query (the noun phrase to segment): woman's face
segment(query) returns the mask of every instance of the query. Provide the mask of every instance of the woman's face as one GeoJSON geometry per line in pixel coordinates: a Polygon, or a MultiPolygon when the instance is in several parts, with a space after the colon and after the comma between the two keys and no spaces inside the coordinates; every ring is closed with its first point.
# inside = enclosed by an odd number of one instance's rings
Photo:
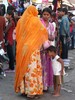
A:
{"type": "Polygon", "coordinates": [[[45,21],[48,21],[49,20],[51,16],[50,17],[50,13],[49,13],[45,11],[45,13],[44,11],[42,16],[45,21]]]}

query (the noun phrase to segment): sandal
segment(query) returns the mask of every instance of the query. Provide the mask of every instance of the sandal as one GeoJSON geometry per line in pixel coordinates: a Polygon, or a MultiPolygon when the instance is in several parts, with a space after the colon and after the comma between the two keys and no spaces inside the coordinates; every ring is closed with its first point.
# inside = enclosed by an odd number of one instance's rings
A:
{"type": "Polygon", "coordinates": [[[36,95],[27,95],[28,98],[33,99],[38,99],[40,97],[36,95]]]}
{"type": "Polygon", "coordinates": [[[21,96],[28,96],[24,93],[22,93],[21,96]]]}

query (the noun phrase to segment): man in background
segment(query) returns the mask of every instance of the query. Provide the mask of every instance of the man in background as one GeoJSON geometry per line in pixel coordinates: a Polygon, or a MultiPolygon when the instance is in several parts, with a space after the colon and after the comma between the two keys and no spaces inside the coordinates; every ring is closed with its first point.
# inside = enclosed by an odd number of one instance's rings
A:
{"type": "Polygon", "coordinates": [[[62,43],[62,51],[61,58],[63,59],[67,59],[68,57],[68,44],[70,32],[70,25],[68,17],[67,13],[68,15],[68,12],[66,8],[62,8],[62,17],[60,25],[60,33],[59,31],[60,35],[60,39],[62,43]]]}

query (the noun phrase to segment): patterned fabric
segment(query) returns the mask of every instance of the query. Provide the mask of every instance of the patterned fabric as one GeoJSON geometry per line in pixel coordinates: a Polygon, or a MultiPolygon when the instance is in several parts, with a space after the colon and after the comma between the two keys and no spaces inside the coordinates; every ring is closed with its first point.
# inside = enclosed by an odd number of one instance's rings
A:
{"type": "MultiPolygon", "coordinates": [[[[44,90],[45,90],[49,89],[47,88],[53,85],[53,72],[52,68],[51,59],[48,54],[46,50],[45,50],[41,52],[41,60],[43,68],[43,80],[44,90]]],[[[46,25],[43,19],[41,17],[41,21],[42,23],[46,28],[47,29],[49,38],[50,38],[52,34],[52,38],[55,38],[54,29],[53,24],[49,22],[49,24],[47,28],[46,25]]],[[[51,44],[49,45],[53,45],[55,43],[51,43],[55,41],[50,41],[51,44]]]]}
{"type": "Polygon", "coordinates": [[[44,90],[45,90],[49,89],[47,88],[53,85],[53,71],[52,66],[51,59],[47,53],[46,54],[46,50],[45,52],[41,52],[41,58],[43,69],[43,80],[44,90]]]}
{"type": "Polygon", "coordinates": [[[50,40],[52,39],[52,41],[51,41],[50,42],[51,45],[55,46],[55,34],[54,25],[50,22],[49,22],[47,27],[46,24],[44,20],[43,19],[42,17],[41,19],[40,19],[42,23],[46,28],[48,32],[48,37],[50,40]]]}
{"type": "Polygon", "coordinates": [[[42,24],[38,17],[37,18],[38,12],[35,6],[32,5],[28,7],[27,8],[20,19],[19,20],[17,24],[16,31],[16,45],[17,43],[16,48],[16,67],[15,71],[16,69],[15,78],[15,82],[14,86],[15,92],[19,92],[20,91],[19,89],[21,81],[22,81],[25,74],[27,70],[29,64],[31,60],[30,58],[33,52],[41,48],[41,47],[46,40],[48,40],[48,33],[46,29],[42,24]],[[36,26],[37,24],[37,28],[36,26]]]}
{"type": "Polygon", "coordinates": [[[31,61],[28,67],[27,72],[25,75],[24,79],[21,83],[20,88],[21,93],[24,93],[30,95],[37,95],[35,94],[39,95],[42,94],[43,89],[42,78],[42,69],[41,65],[40,54],[39,50],[37,50],[32,54],[31,59],[31,61]]]}

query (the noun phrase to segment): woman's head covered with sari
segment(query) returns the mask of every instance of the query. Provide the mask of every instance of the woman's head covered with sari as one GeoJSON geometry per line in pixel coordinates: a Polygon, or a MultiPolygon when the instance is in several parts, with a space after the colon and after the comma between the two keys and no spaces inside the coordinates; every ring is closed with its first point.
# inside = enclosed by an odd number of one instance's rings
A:
{"type": "Polygon", "coordinates": [[[17,44],[16,49],[16,67],[15,82],[15,91],[18,92],[20,91],[19,86],[20,88],[20,83],[21,83],[26,72],[28,67],[27,67],[31,59],[31,56],[34,51],[40,49],[40,48],[45,41],[48,40],[48,35],[47,31],[43,25],[41,23],[38,17],[37,18],[38,14],[38,11],[37,11],[35,6],[29,6],[26,10],[22,16],[19,20],[17,24],[16,31],[16,40],[17,44]]]}

